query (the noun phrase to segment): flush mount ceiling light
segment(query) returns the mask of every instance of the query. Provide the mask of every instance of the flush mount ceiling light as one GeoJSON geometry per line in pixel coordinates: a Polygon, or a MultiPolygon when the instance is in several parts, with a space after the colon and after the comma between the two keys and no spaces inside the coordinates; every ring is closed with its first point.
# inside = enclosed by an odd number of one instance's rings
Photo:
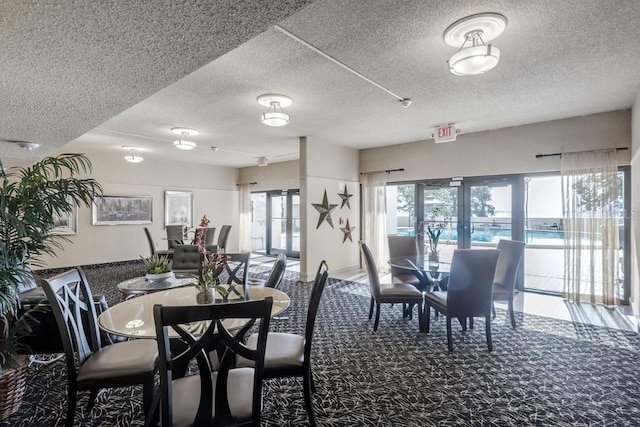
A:
{"type": "Polygon", "coordinates": [[[174,146],[179,149],[186,150],[190,150],[196,147],[196,143],[188,140],[188,136],[194,136],[199,134],[199,131],[190,128],[178,127],[171,128],[171,132],[181,135],[180,139],[173,142],[174,146]]]}
{"type": "Polygon", "coordinates": [[[40,144],[34,142],[22,141],[15,141],[16,145],[21,148],[28,151],[31,151],[36,149],[39,148],[40,144]]]}
{"type": "Polygon", "coordinates": [[[459,47],[458,52],[452,56],[449,62],[449,69],[453,74],[462,76],[482,74],[494,68],[498,63],[500,56],[500,50],[487,43],[499,36],[506,28],[507,20],[504,16],[496,13],[482,13],[458,20],[449,26],[445,31],[443,36],[446,43],[454,47],[459,47]]]}
{"type": "Polygon", "coordinates": [[[261,156],[257,158],[257,165],[260,167],[266,166],[268,165],[268,161],[267,157],[263,156],[261,156]]]}
{"type": "Polygon", "coordinates": [[[266,112],[262,114],[261,119],[263,124],[274,127],[278,127],[283,126],[289,123],[290,116],[283,111],[283,109],[289,106],[293,103],[292,99],[284,95],[274,94],[265,94],[259,96],[257,99],[258,103],[269,108],[266,112]]]}
{"type": "Polygon", "coordinates": [[[128,155],[124,156],[124,158],[127,162],[134,163],[141,163],[144,159],[141,155],[140,157],[138,150],[135,148],[131,147],[128,155]]]}

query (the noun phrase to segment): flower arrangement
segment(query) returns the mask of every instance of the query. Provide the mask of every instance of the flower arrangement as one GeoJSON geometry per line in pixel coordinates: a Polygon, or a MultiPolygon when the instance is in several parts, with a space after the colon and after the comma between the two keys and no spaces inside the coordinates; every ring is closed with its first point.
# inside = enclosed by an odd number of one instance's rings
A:
{"type": "Polygon", "coordinates": [[[442,217],[443,219],[439,220],[441,208],[439,207],[435,207],[431,215],[430,219],[423,221],[422,224],[424,231],[428,239],[428,251],[430,256],[435,257],[439,255],[438,243],[442,234],[447,228],[449,225],[450,217],[442,217]]]}
{"type": "Polygon", "coordinates": [[[197,287],[199,292],[204,292],[210,289],[214,289],[224,297],[227,297],[229,293],[228,289],[220,284],[219,276],[225,269],[229,256],[222,253],[213,252],[206,249],[204,242],[204,236],[206,228],[210,222],[204,214],[201,220],[200,227],[197,229],[194,241],[199,251],[202,255],[202,261],[198,275],[198,282],[191,284],[197,287]]]}

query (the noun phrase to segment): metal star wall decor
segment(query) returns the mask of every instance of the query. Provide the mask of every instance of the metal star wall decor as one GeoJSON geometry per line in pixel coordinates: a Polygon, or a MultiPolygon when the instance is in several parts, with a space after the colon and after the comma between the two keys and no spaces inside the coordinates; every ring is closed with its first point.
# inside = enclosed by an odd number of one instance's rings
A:
{"type": "Polygon", "coordinates": [[[325,188],[322,204],[311,203],[312,205],[320,214],[319,220],[317,226],[318,229],[325,220],[332,228],[334,228],[330,214],[332,210],[336,208],[338,204],[329,204],[328,201],[326,189],[325,188]]]}
{"type": "Polygon", "coordinates": [[[357,227],[350,227],[349,220],[347,218],[345,227],[339,229],[344,233],[343,238],[343,244],[347,239],[347,238],[352,242],[353,242],[352,237],[352,231],[357,227]]]}
{"type": "Polygon", "coordinates": [[[346,184],[343,193],[338,193],[342,200],[341,207],[340,206],[341,210],[345,205],[350,209],[350,204],[349,199],[354,196],[352,195],[354,194],[349,194],[348,191],[346,184]]]}

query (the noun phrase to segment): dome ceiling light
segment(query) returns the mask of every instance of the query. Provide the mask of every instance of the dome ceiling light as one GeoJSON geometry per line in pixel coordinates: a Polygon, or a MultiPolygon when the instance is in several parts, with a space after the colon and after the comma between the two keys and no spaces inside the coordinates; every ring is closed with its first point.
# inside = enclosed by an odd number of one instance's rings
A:
{"type": "Polygon", "coordinates": [[[270,93],[258,96],[257,100],[259,104],[269,108],[268,110],[262,114],[261,119],[263,124],[274,127],[278,127],[283,126],[289,123],[290,116],[284,112],[283,108],[290,106],[294,102],[291,98],[284,95],[270,93]]]}
{"type": "Polygon", "coordinates": [[[491,44],[486,44],[500,35],[506,27],[507,19],[503,15],[495,13],[482,13],[463,18],[450,25],[445,31],[443,36],[446,43],[451,46],[459,48],[458,52],[453,55],[449,61],[449,69],[453,74],[462,76],[482,74],[497,66],[500,56],[500,51],[491,44]]]}
{"type": "Polygon", "coordinates": [[[180,127],[175,127],[171,129],[171,132],[181,135],[180,139],[173,142],[174,147],[183,150],[190,150],[196,147],[196,143],[188,140],[188,137],[198,135],[199,131],[190,128],[180,127]]]}

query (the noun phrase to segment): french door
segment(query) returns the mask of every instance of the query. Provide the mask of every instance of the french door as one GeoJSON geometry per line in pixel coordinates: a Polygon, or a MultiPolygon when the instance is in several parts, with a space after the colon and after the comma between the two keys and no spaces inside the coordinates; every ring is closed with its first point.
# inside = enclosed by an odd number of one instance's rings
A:
{"type": "Polygon", "coordinates": [[[454,248],[495,248],[500,239],[522,239],[523,218],[522,209],[522,199],[515,190],[521,186],[521,179],[517,177],[492,177],[458,180],[433,180],[410,184],[401,184],[391,191],[401,201],[397,204],[411,216],[415,215],[414,220],[402,221],[402,215],[395,214],[396,224],[390,224],[391,232],[398,232],[402,234],[418,234],[419,245],[424,254],[428,255],[430,251],[437,251],[442,262],[450,262],[454,248]],[[437,245],[434,245],[433,238],[437,237],[437,245]],[[403,227],[399,225],[412,225],[412,227],[403,227]],[[413,200],[413,207],[407,207],[413,200]]]}
{"type": "Polygon", "coordinates": [[[292,190],[268,192],[266,200],[268,218],[265,222],[268,228],[266,231],[266,254],[270,255],[273,254],[284,253],[289,257],[298,258],[300,249],[300,197],[298,188],[292,190]]]}
{"type": "MultiPolygon", "coordinates": [[[[395,183],[387,185],[387,229],[389,234],[417,235],[422,253],[426,256],[430,250],[427,225],[440,230],[437,248],[441,261],[450,263],[454,248],[495,248],[500,239],[509,239],[527,242],[522,268],[519,269],[516,288],[554,294],[562,294],[564,269],[563,261],[564,237],[560,176],[557,172],[506,176],[472,177],[456,180],[433,180],[403,183],[395,183]]],[[[628,278],[631,272],[630,263],[625,261],[630,257],[629,245],[624,243],[630,241],[630,172],[628,167],[621,167],[619,174],[619,239],[620,243],[619,280],[619,299],[628,302],[629,296],[628,278]]]]}

